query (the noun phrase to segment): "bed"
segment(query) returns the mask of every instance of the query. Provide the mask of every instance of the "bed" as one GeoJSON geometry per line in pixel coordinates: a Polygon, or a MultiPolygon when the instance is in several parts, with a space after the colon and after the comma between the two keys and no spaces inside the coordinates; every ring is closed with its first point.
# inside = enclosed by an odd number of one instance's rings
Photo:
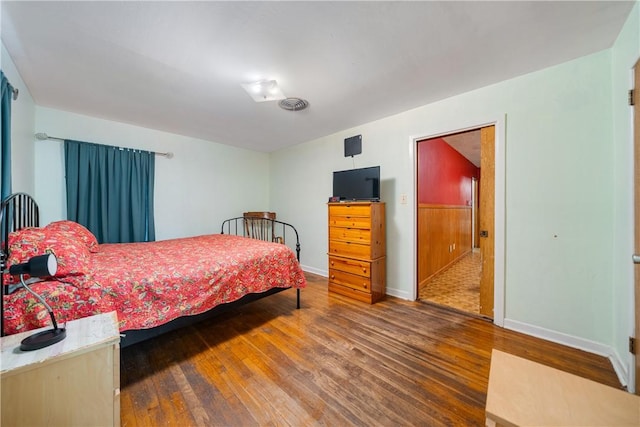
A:
{"type": "MultiPolygon", "coordinates": [[[[245,219],[241,217],[224,220],[220,234],[215,234],[143,243],[98,244],[93,234],[79,224],[69,221],[57,221],[40,228],[37,204],[27,194],[19,193],[7,199],[0,210],[3,270],[10,266],[46,252],[53,252],[58,260],[56,277],[34,283],[30,287],[43,296],[52,307],[58,323],[113,310],[117,311],[120,331],[123,335],[122,345],[126,346],[197,321],[233,307],[287,289],[296,288],[298,309],[301,289],[307,285],[299,263],[300,246],[297,232],[293,226],[273,219],[270,227],[281,230],[278,234],[295,236],[295,252],[285,244],[275,243],[271,234],[266,241],[246,237],[245,219]]],[[[16,278],[4,274],[2,294],[3,332],[11,334],[48,325],[47,310],[21,287],[5,295],[16,278]]]]}

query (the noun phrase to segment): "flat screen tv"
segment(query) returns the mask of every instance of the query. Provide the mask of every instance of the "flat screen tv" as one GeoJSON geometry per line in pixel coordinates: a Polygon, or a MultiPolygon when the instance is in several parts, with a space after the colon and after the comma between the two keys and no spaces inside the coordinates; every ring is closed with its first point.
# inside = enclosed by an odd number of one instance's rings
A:
{"type": "Polygon", "coordinates": [[[338,197],[342,200],[355,200],[380,201],[380,166],[338,171],[333,172],[333,196],[338,197]]]}

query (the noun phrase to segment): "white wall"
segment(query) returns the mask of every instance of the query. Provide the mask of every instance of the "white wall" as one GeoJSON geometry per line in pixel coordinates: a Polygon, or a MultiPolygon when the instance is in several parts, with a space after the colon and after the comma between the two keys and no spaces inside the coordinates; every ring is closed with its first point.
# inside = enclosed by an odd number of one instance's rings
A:
{"type": "MultiPolygon", "coordinates": [[[[612,333],[615,351],[624,362],[623,368],[630,379],[635,378],[633,374],[633,359],[626,345],[629,336],[638,336],[634,331],[634,311],[633,266],[631,262],[631,255],[634,251],[633,232],[633,157],[632,110],[627,101],[627,92],[632,86],[632,68],[640,56],[640,5],[636,3],[612,50],[612,90],[614,157],[614,183],[613,187],[614,205],[614,224],[612,252],[613,256],[613,278],[612,282],[614,323],[612,333]]],[[[635,389],[634,381],[629,380],[630,389],[635,389]]],[[[635,82],[636,91],[640,89],[640,82],[635,82]]]]}
{"type": "MultiPolygon", "coordinates": [[[[614,150],[616,145],[629,143],[613,139],[611,50],[607,50],[563,64],[438,102],[413,110],[272,153],[271,208],[300,228],[303,245],[302,263],[311,271],[326,273],[327,227],[326,201],[331,192],[331,171],[352,167],[351,159],[343,158],[343,138],[363,134],[363,154],[356,157],[356,167],[382,165],[382,197],[387,204],[387,293],[403,297],[413,295],[416,264],[412,250],[416,235],[412,203],[403,206],[399,202],[400,194],[414,195],[412,137],[435,134],[485,122],[487,117],[506,117],[506,222],[505,259],[497,261],[505,276],[505,326],[609,355],[622,344],[613,338],[614,309],[612,248],[614,244],[614,150]]],[[[627,218],[622,231],[629,231],[627,218]]]]}
{"type": "Polygon", "coordinates": [[[12,191],[33,194],[35,186],[33,170],[34,166],[34,142],[33,134],[35,115],[35,103],[28,89],[17,70],[14,63],[3,44],[1,46],[0,67],[3,71],[14,88],[19,90],[18,99],[12,102],[12,118],[11,122],[12,130],[12,191]]]}
{"type": "MultiPolygon", "coordinates": [[[[267,210],[269,197],[269,159],[268,154],[237,148],[211,142],[130,125],[37,106],[36,111],[36,132],[43,132],[51,136],[117,146],[136,148],[158,152],[174,152],[173,159],[156,156],[155,193],[155,213],[156,235],[157,240],[195,235],[220,232],[220,225],[224,219],[241,215],[246,210],[267,210]]],[[[35,155],[36,197],[40,205],[43,224],[66,217],[63,143],[57,141],[36,141],[35,155]]]]}

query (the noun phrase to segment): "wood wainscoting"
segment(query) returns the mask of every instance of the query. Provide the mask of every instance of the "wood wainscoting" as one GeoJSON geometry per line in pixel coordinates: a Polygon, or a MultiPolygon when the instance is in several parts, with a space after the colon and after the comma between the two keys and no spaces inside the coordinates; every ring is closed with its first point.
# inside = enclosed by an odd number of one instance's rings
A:
{"type": "Polygon", "coordinates": [[[431,204],[420,204],[418,210],[418,282],[421,287],[429,279],[472,250],[472,210],[470,206],[435,205],[431,204]]]}

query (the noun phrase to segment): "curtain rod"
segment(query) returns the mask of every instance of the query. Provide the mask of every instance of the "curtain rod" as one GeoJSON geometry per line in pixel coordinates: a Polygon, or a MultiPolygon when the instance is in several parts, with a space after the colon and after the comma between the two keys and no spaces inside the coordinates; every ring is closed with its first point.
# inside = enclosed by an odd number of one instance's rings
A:
{"type": "Polygon", "coordinates": [[[12,93],[13,91],[13,99],[14,101],[17,100],[19,94],[19,90],[17,88],[13,88],[12,93]]]}
{"type": "MultiPolygon", "coordinates": [[[[35,136],[38,140],[55,140],[63,142],[66,141],[62,138],[50,136],[49,136],[45,133],[36,133],[35,136]]],[[[169,159],[173,158],[174,154],[171,152],[164,152],[166,153],[158,152],[153,152],[154,154],[159,156],[163,156],[169,159]]],[[[146,151],[148,150],[143,150],[146,151]]]]}

